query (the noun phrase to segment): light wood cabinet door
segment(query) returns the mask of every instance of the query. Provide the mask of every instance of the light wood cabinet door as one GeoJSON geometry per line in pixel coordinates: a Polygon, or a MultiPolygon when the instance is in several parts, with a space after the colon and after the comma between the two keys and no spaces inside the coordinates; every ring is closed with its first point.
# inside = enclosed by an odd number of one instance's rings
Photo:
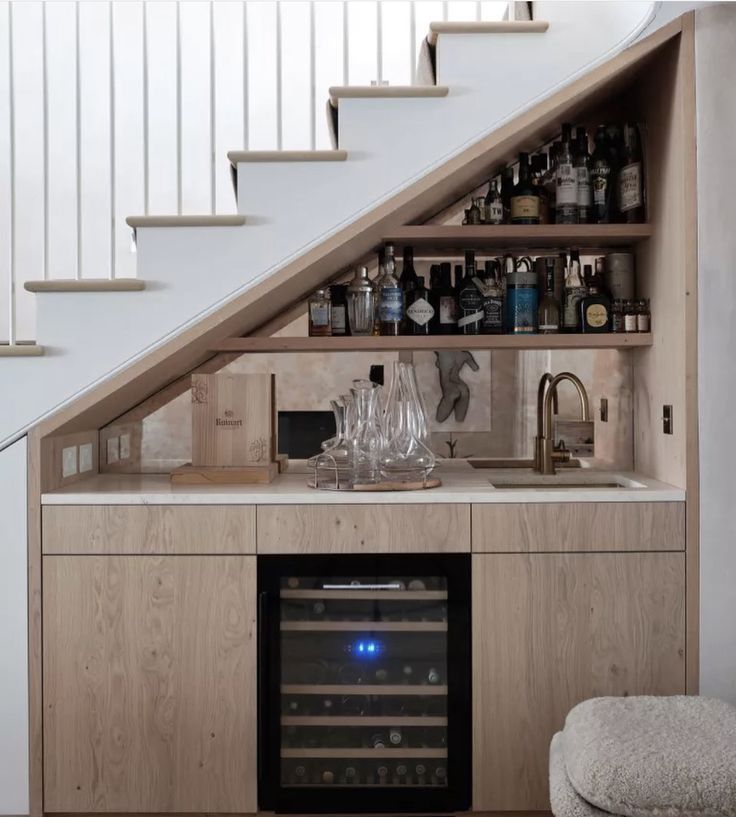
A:
{"type": "Polygon", "coordinates": [[[44,811],[51,812],[256,812],[256,565],[254,556],[197,557],[193,556],[45,556],[43,570],[44,811]]]}
{"type": "Polygon", "coordinates": [[[594,554],[473,555],[473,701],[474,811],[549,810],[548,751],[552,735],[563,727],[567,711],[584,699],[603,695],[674,694],[685,693],[685,555],[680,553],[594,554]]]}

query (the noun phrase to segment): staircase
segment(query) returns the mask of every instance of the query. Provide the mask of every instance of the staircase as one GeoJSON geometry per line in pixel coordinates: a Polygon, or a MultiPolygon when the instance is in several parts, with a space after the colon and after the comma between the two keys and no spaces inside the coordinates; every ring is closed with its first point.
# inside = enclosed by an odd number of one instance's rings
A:
{"type": "MultiPolygon", "coordinates": [[[[136,235],[138,279],[28,282],[37,299],[38,346],[0,347],[0,383],[14,396],[0,407],[0,448],[20,437],[26,429],[79,394],[195,326],[224,305],[299,258],[310,256],[318,261],[324,244],[339,231],[360,228],[361,219],[369,215],[379,222],[383,206],[402,191],[485,136],[500,128],[631,43],[652,20],[656,4],[649,2],[591,4],[582,2],[535,2],[533,22],[432,24],[430,38],[436,49],[436,81],[434,85],[330,87],[329,104],[336,109],[336,148],[331,151],[232,151],[228,156],[233,166],[238,216],[135,216],[127,218],[136,235]]],[[[323,269],[322,281],[339,272],[334,261],[323,269]]],[[[339,260],[345,267],[356,259],[347,257],[339,260]]]]}

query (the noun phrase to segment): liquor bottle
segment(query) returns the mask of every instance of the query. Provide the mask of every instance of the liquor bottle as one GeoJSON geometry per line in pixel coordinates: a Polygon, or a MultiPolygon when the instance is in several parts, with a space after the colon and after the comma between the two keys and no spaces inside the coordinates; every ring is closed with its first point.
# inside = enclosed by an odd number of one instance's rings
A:
{"type": "Polygon", "coordinates": [[[589,223],[591,219],[592,201],[590,174],[590,157],[588,149],[588,137],[585,127],[577,127],[574,160],[577,185],[577,197],[578,223],[589,223]]]}
{"type": "Polygon", "coordinates": [[[519,154],[519,176],[518,181],[513,190],[511,200],[511,224],[539,224],[539,198],[537,188],[531,184],[531,180],[528,154],[523,152],[519,154]]]}
{"type": "Polygon", "coordinates": [[[372,335],[377,336],[381,334],[381,328],[379,314],[379,303],[380,291],[379,282],[385,274],[385,251],[382,246],[377,252],[377,273],[373,283],[373,291],[374,319],[372,335]]]}
{"type": "Polygon", "coordinates": [[[618,175],[618,204],[622,219],[629,223],[639,223],[644,221],[643,168],[641,151],[638,130],[636,125],[627,123],[624,128],[622,163],[618,175]]]}
{"type": "Polygon", "coordinates": [[[430,290],[436,289],[439,285],[440,264],[434,264],[430,266],[429,286],[430,290]]]}
{"type": "Polygon", "coordinates": [[[417,279],[417,275],[414,268],[413,257],[413,246],[405,246],[403,253],[403,262],[402,271],[399,280],[400,285],[405,294],[416,287],[417,279]]]}
{"type": "Polygon", "coordinates": [[[596,131],[594,152],[591,158],[590,177],[592,192],[592,222],[597,223],[609,223],[611,219],[611,199],[613,190],[612,179],[612,169],[611,158],[607,143],[605,126],[599,125],[596,131]]]}
{"type": "Polygon", "coordinates": [[[433,334],[446,335],[455,333],[457,326],[457,307],[454,290],[451,283],[451,264],[444,261],[440,266],[438,286],[432,289],[430,302],[435,311],[431,332],[433,334]]]}
{"type": "Polygon", "coordinates": [[[347,300],[347,284],[330,285],[331,311],[331,320],[332,336],[345,336],[350,335],[350,331],[348,319],[347,300]]]}
{"type": "Polygon", "coordinates": [[[602,333],[610,331],[611,313],[611,300],[603,291],[603,278],[592,274],[592,269],[590,265],[585,265],[584,270],[585,277],[589,284],[588,294],[580,302],[580,324],[582,333],[602,333]]]}
{"type": "Polygon", "coordinates": [[[538,324],[538,331],[542,334],[555,334],[560,332],[560,305],[555,293],[555,264],[556,260],[553,256],[546,259],[546,284],[545,293],[539,305],[538,324]]]}
{"type": "Polygon", "coordinates": [[[489,187],[485,197],[485,223],[496,225],[503,224],[504,216],[503,201],[499,190],[495,180],[489,180],[489,187]]]}
{"type": "Polygon", "coordinates": [[[565,277],[562,325],[563,331],[572,333],[580,331],[580,311],[579,306],[580,302],[587,294],[587,288],[581,275],[579,251],[571,249],[569,263],[565,277]]]}
{"type": "Polygon", "coordinates": [[[517,261],[511,256],[505,256],[504,260],[507,290],[506,295],[506,332],[510,334],[536,334],[538,311],[538,296],[537,277],[529,259],[525,257],[517,261]]]}
{"type": "Polygon", "coordinates": [[[611,187],[610,208],[610,222],[615,223],[621,221],[621,216],[619,208],[619,174],[623,160],[623,141],[622,130],[620,126],[615,124],[610,124],[605,127],[606,137],[606,142],[611,164],[611,170],[610,183],[611,187]]]}
{"type": "Polygon", "coordinates": [[[477,197],[472,199],[470,208],[466,212],[466,223],[470,225],[480,225],[483,221],[483,216],[485,209],[485,204],[484,199],[480,197],[477,197]]]}
{"type": "Polygon", "coordinates": [[[556,223],[563,224],[576,224],[578,219],[577,206],[577,179],[575,171],[571,140],[571,126],[565,122],[562,126],[562,137],[558,153],[556,167],[556,223]]]}
{"type": "Polygon", "coordinates": [[[531,160],[531,182],[539,198],[539,224],[545,224],[550,223],[549,202],[547,191],[544,185],[544,181],[547,170],[547,154],[543,153],[538,153],[533,156],[531,160]]]}
{"type": "Polygon", "coordinates": [[[483,288],[483,317],[481,323],[481,333],[490,335],[503,334],[504,303],[503,293],[498,279],[499,275],[498,264],[495,260],[489,259],[485,261],[485,272],[482,280],[483,288]]]}
{"type": "Polygon", "coordinates": [[[504,170],[502,175],[501,190],[501,195],[504,213],[503,223],[510,223],[511,213],[511,200],[515,184],[514,181],[514,173],[513,166],[507,166],[504,170]]]}
{"type": "Polygon", "coordinates": [[[318,289],[309,300],[309,337],[328,337],[332,335],[331,301],[328,290],[322,289],[318,289]]]}
{"type": "Polygon", "coordinates": [[[483,301],[481,292],[476,282],[475,255],[473,251],[465,251],[465,276],[461,284],[458,294],[458,330],[460,334],[469,335],[475,335],[480,334],[481,323],[483,316],[483,301]]]}
{"type": "Polygon", "coordinates": [[[542,179],[542,183],[547,195],[548,223],[555,223],[556,219],[556,178],[557,158],[559,151],[559,142],[555,142],[549,147],[548,158],[548,167],[542,179]]]}
{"type": "Polygon", "coordinates": [[[387,243],[385,250],[384,273],[376,282],[378,287],[378,313],[380,324],[380,331],[381,335],[395,336],[400,334],[400,328],[403,317],[403,308],[404,300],[403,293],[395,275],[394,246],[387,243]]]}
{"type": "Polygon", "coordinates": [[[413,335],[429,335],[431,322],[434,316],[435,311],[430,301],[430,294],[425,285],[423,276],[417,276],[415,286],[406,293],[406,334],[413,335]]]}

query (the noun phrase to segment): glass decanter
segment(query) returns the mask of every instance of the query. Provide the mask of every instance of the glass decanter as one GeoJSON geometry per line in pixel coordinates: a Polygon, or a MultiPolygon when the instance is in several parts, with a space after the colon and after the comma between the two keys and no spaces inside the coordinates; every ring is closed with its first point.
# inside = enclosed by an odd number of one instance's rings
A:
{"type": "Polygon", "coordinates": [[[322,443],[323,452],[311,458],[308,463],[313,470],[313,487],[327,489],[336,489],[340,490],[352,488],[352,445],[347,435],[347,422],[348,406],[352,401],[351,397],[342,396],[337,400],[330,401],[335,417],[336,427],[336,436],[322,443]]]}
{"type": "Polygon", "coordinates": [[[369,380],[354,380],[351,392],[354,399],[353,409],[350,413],[353,473],[353,484],[374,484],[380,481],[379,460],[383,444],[379,415],[379,400],[380,386],[369,380]]]}
{"type": "Polygon", "coordinates": [[[429,430],[426,411],[416,380],[414,365],[397,361],[393,363],[392,380],[383,423],[384,446],[380,456],[379,469],[383,479],[395,482],[423,482],[435,466],[436,458],[429,445],[429,430]]]}

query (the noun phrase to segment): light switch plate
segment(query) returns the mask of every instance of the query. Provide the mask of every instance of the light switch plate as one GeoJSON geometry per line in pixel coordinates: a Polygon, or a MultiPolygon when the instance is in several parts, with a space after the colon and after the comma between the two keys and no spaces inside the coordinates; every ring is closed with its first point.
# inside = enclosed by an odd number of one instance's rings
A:
{"type": "Polygon", "coordinates": [[[93,470],[93,443],[88,443],[79,446],[79,473],[84,473],[93,470]]]}
{"type": "Polygon", "coordinates": [[[77,446],[62,448],[62,478],[67,478],[75,475],[78,473],[77,462],[77,446]]]}
{"type": "Polygon", "coordinates": [[[131,437],[130,433],[120,435],[119,441],[119,457],[120,461],[129,459],[131,455],[131,437]]]}
{"type": "Polygon", "coordinates": [[[118,462],[120,458],[119,453],[119,436],[108,438],[106,446],[106,453],[107,455],[106,460],[108,464],[114,463],[118,462]]]}

